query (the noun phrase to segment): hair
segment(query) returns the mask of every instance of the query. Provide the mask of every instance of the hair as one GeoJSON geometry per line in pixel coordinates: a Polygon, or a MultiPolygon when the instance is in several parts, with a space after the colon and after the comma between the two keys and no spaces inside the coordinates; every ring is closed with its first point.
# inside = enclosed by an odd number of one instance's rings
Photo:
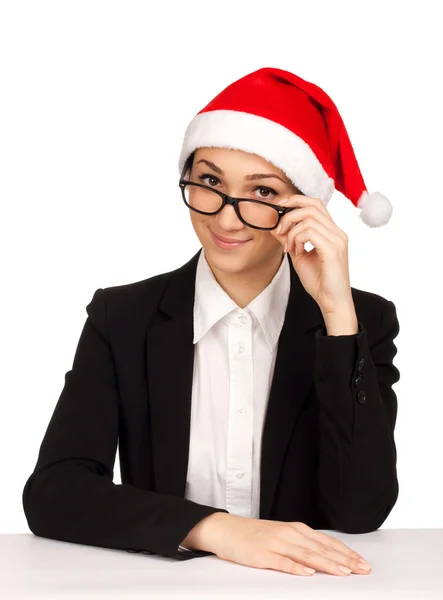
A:
{"type": "Polygon", "coordinates": [[[189,172],[191,169],[192,168],[196,150],[194,150],[185,161],[183,173],[185,174],[189,172]]]}

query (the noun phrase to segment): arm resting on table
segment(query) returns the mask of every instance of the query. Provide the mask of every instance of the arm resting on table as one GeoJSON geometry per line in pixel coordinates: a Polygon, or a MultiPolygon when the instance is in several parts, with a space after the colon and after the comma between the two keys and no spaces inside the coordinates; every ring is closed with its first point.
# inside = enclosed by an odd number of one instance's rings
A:
{"type": "Polygon", "coordinates": [[[22,496],[23,507],[30,530],[37,536],[93,546],[159,554],[180,559],[207,555],[212,553],[195,551],[182,552],[177,549],[192,528],[203,518],[215,512],[228,512],[221,509],[199,504],[189,500],[140,488],[130,485],[113,483],[113,471],[118,439],[119,417],[119,400],[112,354],[106,331],[104,290],[99,288],[87,308],[88,315],[79,340],[71,370],[66,373],[64,386],[43,439],[34,471],[26,481],[22,496]]]}

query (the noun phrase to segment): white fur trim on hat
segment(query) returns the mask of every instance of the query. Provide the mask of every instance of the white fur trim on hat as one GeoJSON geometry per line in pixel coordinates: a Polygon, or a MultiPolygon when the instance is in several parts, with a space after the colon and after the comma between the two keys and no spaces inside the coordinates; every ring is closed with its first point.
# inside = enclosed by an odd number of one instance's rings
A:
{"type": "Polygon", "coordinates": [[[191,153],[199,147],[218,147],[236,149],[259,155],[281,169],[295,185],[306,195],[318,198],[327,206],[334,190],[334,180],[328,176],[319,160],[306,142],[287,128],[269,119],[252,114],[233,110],[215,110],[197,114],[187,127],[179,160],[179,169],[181,173],[186,160],[191,153]]]}

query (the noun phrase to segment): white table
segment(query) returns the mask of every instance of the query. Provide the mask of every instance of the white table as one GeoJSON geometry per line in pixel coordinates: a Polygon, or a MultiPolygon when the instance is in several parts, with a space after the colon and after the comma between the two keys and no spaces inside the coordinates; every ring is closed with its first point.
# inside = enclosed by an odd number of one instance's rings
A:
{"type": "Polygon", "coordinates": [[[31,599],[53,600],[78,599],[90,600],[170,598],[215,600],[220,598],[250,600],[305,599],[348,599],[359,600],[368,598],[387,599],[443,599],[443,529],[381,529],[374,532],[358,535],[329,531],[324,532],[341,540],[364,556],[372,565],[371,575],[350,574],[346,577],[335,576],[317,571],[312,577],[302,577],[272,570],[257,569],[222,560],[214,555],[182,561],[154,555],[146,555],[44,539],[30,534],[0,534],[0,600],[31,599]]]}

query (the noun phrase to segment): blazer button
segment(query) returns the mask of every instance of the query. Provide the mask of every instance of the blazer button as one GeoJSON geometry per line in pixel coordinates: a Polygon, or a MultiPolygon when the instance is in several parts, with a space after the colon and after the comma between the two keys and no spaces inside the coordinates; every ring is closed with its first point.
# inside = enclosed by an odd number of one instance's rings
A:
{"type": "Polygon", "coordinates": [[[359,362],[358,366],[358,370],[361,371],[363,367],[364,363],[364,358],[362,358],[359,362]]]}
{"type": "Polygon", "coordinates": [[[142,550],[141,553],[146,555],[150,555],[155,554],[155,552],[147,550],[142,550]]]}
{"type": "Polygon", "coordinates": [[[359,375],[355,380],[354,382],[356,387],[358,387],[362,379],[362,375],[359,375]]]}
{"type": "Polygon", "coordinates": [[[142,551],[140,550],[135,549],[129,548],[131,549],[127,549],[125,550],[129,553],[139,553],[142,551]]]}
{"type": "Polygon", "coordinates": [[[365,403],[366,401],[366,395],[364,391],[362,390],[361,389],[358,393],[357,398],[358,402],[361,403],[365,403]]]}

